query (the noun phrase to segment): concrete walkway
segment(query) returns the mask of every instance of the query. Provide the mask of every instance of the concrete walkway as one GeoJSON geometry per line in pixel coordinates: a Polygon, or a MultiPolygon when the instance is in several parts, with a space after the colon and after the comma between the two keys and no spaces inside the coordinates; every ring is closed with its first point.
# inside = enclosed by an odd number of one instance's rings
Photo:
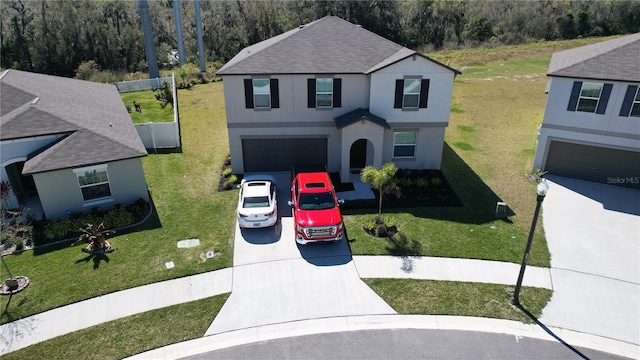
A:
{"type": "MultiPolygon", "coordinates": [[[[363,283],[359,278],[381,277],[465,281],[513,285],[520,265],[493,261],[420,257],[351,256],[346,243],[324,246],[297,246],[293,240],[293,224],[287,207],[280,207],[281,222],[272,229],[242,231],[237,227],[234,255],[234,267],[122,291],[59,308],[0,326],[0,355],[64,334],[141,312],[230,292],[232,293],[203,338],[139,354],[135,358],[174,358],[191,354],[198,349],[212,349],[280,337],[369,328],[419,328],[476,330],[552,339],[537,326],[502,320],[444,316],[400,316],[363,283]]],[[[637,336],[639,285],[633,277],[639,263],[611,265],[616,269],[594,265],[600,257],[583,257],[592,263],[590,268],[577,261],[566,268],[554,268],[569,256],[555,246],[568,246],[567,254],[574,254],[589,234],[560,236],[557,232],[568,226],[574,228],[597,222],[602,217],[580,216],[583,203],[567,214],[566,192],[576,192],[553,181],[543,208],[543,220],[552,257],[552,269],[528,267],[523,285],[554,289],[554,294],[540,320],[570,344],[635,358],[640,358],[640,341],[637,336]]],[[[620,234],[636,240],[623,242],[617,250],[623,262],[634,261],[633,250],[637,254],[639,215],[633,213],[634,205],[604,199],[605,208],[616,212],[607,224],[622,218],[620,234]]],[[[633,201],[640,192],[630,192],[621,197],[633,201]]],[[[589,230],[594,234],[605,225],[601,224],[589,230]]],[[[604,254],[601,249],[593,255],[604,254]]]]}

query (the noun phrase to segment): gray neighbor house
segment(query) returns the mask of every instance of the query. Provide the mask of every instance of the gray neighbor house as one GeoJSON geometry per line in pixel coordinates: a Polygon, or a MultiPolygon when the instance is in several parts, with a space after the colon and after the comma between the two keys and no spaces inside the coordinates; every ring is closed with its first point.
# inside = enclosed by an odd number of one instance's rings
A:
{"type": "Polygon", "coordinates": [[[75,213],[89,212],[94,207],[106,210],[117,204],[127,205],[141,198],[148,201],[149,197],[141,160],[147,153],[115,86],[15,70],[7,70],[0,74],[0,146],[1,180],[10,184],[10,190],[2,203],[3,208],[27,208],[36,218],[59,219],[70,212],[75,213]]]}
{"type": "Polygon", "coordinates": [[[328,16],[245,48],[221,68],[217,74],[223,78],[228,136],[233,170],[237,173],[290,170],[292,166],[304,164],[325,164],[330,172],[339,172],[343,180],[367,165],[379,166],[392,160],[399,168],[416,169],[440,169],[442,157],[445,130],[448,126],[453,82],[458,71],[338,17],[328,16]]]}
{"type": "Polygon", "coordinates": [[[543,120],[540,127],[533,169],[541,169],[551,174],[601,183],[640,189],[640,32],[607,41],[554,53],[551,59],[547,75],[551,77],[548,88],[548,96],[543,120]]]}

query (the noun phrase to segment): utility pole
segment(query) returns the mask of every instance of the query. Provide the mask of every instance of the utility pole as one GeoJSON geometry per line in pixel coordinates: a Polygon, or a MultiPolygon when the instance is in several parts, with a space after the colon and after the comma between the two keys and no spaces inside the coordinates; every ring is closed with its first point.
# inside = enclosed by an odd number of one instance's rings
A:
{"type": "Polygon", "coordinates": [[[197,36],[198,50],[200,69],[201,73],[206,73],[206,65],[204,51],[203,41],[202,24],[201,17],[200,0],[194,0],[195,12],[195,19],[197,36]]]}
{"type": "Polygon", "coordinates": [[[185,64],[185,53],[184,49],[182,31],[181,26],[180,4],[179,0],[174,0],[173,3],[175,23],[176,28],[177,42],[179,58],[179,65],[181,66],[185,64]]]}
{"type": "Polygon", "coordinates": [[[159,71],[157,58],[156,56],[152,29],[149,15],[149,11],[148,4],[147,0],[139,0],[139,5],[141,16],[143,32],[144,36],[145,50],[147,62],[148,71],[150,79],[159,78],[159,71]]]}

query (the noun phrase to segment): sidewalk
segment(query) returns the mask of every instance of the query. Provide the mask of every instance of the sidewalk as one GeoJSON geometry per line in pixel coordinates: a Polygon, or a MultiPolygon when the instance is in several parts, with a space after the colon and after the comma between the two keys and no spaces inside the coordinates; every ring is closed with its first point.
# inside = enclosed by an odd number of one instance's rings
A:
{"type": "MultiPolygon", "coordinates": [[[[0,326],[0,355],[46,340],[105,322],[151,310],[231,292],[233,280],[233,267],[220,270],[147,285],[117,292],[58,308],[9,323],[0,326]]],[[[389,257],[357,256],[347,264],[353,265],[360,276],[373,277],[408,277],[438,280],[456,280],[452,277],[457,274],[463,277],[462,281],[474,281],[510,285],[517,276],[518,266],[501,262],[453,259],[411,258],[414,263],[414,272],[406,273],[402,267],[406,259],[398,257],[389,257]],[[509,269],[510,274],[505,275],[505,264],[509,269]],[[437,266],[433,261],[438,261],[437,266]]],[[[528,267],[524,282],[524,286],[540,286],[550,288],[549,269],[528,267]]],[[[243,265],[243,271],[256,272],[260,273],[262,264],[243,265]]],[[[260,324],[245,324],[246,327],[252,328],[260,324]]],[[[304,320],[312,318],[307,316],[304,320]]]]}

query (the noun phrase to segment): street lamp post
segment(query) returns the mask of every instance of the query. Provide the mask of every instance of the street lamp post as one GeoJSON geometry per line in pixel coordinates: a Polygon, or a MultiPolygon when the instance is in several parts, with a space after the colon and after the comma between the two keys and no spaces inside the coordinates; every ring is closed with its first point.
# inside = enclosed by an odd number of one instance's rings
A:
{"type": "Polygon", "coordinates": [[[540,209],[542,201],[543,201],[549,189],[548,183],[543,179],[537,184],[537,201],[531,227],[526,246],[516,286],[513,294],[509,301],[513,305],[519,305],[519,295],[526,267],[528,260],[530,250],[540,209]]]}

